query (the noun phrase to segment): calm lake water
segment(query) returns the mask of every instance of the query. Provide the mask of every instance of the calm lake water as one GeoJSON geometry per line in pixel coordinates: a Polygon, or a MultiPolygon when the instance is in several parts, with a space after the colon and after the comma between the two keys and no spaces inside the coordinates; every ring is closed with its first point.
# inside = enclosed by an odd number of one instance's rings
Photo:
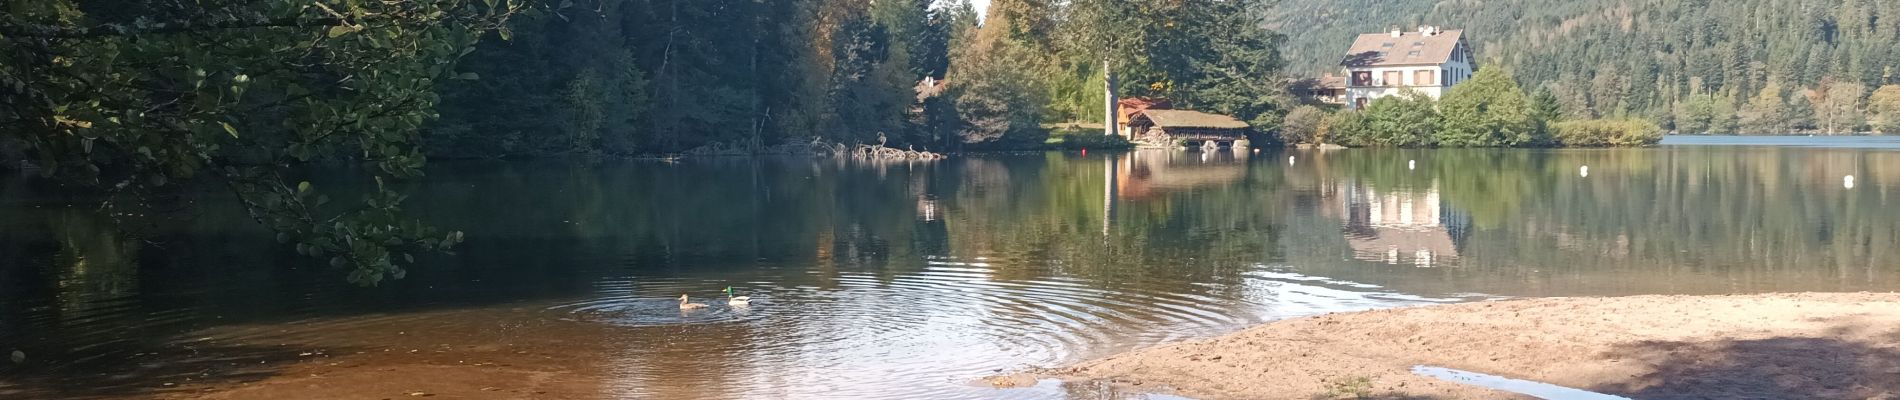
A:
{"type": "MultiPolygon", "coordinates": [[[[1647,150],[1350,150],[1334,152],[1047,154],[969,156],[930,164],[866,165],[792,158],[600,163],[439,163],[410,189],[414,214],[469,234],[457,255],[424,257],[405,279],[369,289],[347,285],[341,275],[277,245],[225,196],[198,196],[169,212],[111,218],[18,179],[0,180],[0,350],[22,352],[27,360],[0,366],[0,393],[135,395],[176,378],[174,366],[215,352],[189,343],[219,343],[216,364],[295,342],[299,347],[369,349],[418,335],[447,347],[491,345],[515,337],[571,344],[574,351],[539,349],[602,375],[601,398],[1095,398],[1091,388],[1059,385],[1001,391],[971,384],[994,371],[1059,366],[1147,345],[1222,334],[1261,322],[1320,313],[1508,297],[1900,290],[1900,150],[1841,148],[1666,146],[1647,150]],[[727,285],[755,300],[742,310],[715,299],[727,285]],[[674,303],[683,292],[713,304],[705,311],[681,312],[674,303]],[[493,329],[501,339],[462,332],[493,329]]],[[[348,187],[356,182],[319,181],[320,187],[348,187]]]]}

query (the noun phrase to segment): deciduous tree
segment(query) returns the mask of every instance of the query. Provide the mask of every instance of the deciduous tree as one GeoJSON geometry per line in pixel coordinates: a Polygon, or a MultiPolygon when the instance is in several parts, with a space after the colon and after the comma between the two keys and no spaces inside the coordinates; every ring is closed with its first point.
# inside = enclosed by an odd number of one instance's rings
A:
{"type": "Polygon", "coordinates": [[[1436,142],[1442,146],[1465,147],[1517,146],[1536,143],[1536,121],[1529,99],[1508,72],[1501,68],[1483,68],[1468,81],[1451,88],[1438,105],[1443,115],[1443,123],[1436,135],[1436,142]]]}

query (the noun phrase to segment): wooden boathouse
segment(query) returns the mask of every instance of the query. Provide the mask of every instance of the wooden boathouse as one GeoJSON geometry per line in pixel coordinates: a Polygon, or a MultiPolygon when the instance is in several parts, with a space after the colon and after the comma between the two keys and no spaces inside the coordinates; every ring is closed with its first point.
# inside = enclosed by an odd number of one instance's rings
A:
{"type": "Polygon", "coordinates": [[[1235,142],[1246,138],[1245,132],[1251,127],[1246,123],[1229,116],[1184,110],[1148,109],[1132,115],[1128,122],[1129,140],[1146,146],[1181,147],[1202,147],[1212,143],[1221,147],[1231,147],[1235,142]]]}

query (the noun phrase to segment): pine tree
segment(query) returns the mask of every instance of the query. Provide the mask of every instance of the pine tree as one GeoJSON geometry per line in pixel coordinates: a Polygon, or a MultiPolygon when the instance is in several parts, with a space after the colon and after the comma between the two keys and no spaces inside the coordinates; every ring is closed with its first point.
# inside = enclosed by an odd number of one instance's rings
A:
{"type": "Polygon", "coordinates": [[[1736,135],[1739,131],[1739,122],[1737,118],[1737,109],[1733,101],[1724,96],[1717,96],[1714,101],[1710,114],[1711,118],[1709,128],[1709,134],[1736,135]]]}
{"type": "Polygon", "coordinates": [[[1716,106],[1714,97],[1709,95],[1692,95],[1678,105],[1674,124],[1680,134],[1709,134],[1716,118],[1716,106]]]}
{"type": "Polygon", "coordinates": [[[1532,98],[1532,117],[1535,124],[1537,135],[1541,137],[1549,137],[1549,125],[1562,121],[1563,113],[1558,98],[1548,89],[1540,89],[1532,98]]]}
{"type": "Polygon", "coordinates": [[[1790,130],[1795,132],[1810,131],[1816,129],[1816,113],[1814,104],[1811,97],[1807,94],[1798,91],[1789,96],[1786,106],[1786,121],[1790,130]]]}

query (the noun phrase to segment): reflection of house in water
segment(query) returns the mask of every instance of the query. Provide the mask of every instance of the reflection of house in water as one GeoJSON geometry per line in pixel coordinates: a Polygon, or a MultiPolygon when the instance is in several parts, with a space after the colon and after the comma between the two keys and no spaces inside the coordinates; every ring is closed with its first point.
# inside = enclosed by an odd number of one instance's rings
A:
{"type": "Polygon", "coordinates": [[[1200,187],[1213,187],[1226,185],[1242,180],[1247,174],[1246,153],[1226,151],[1204,152],[1188,152],[1168,150],[1150,150],[1133,152],[1109,158],[1113,168],[1111,185],[1116,198],[1137,200],[1153,198],[1170,191],[1189,190],[1200,187]]]}
{"type": "MultiPolygon", "coordinates": [[[[1443,259],[1459,257],[1459,246],[1469,233],[1469,216],[1443,204],[1438,190],[1380,192],[1360,185],[1342,185],[1336,201],[1343,201],[1345,214],[1344,233],[1357,259],[1395,264],[1408,263],[1421,267],[1430,267],[1443,263],[1443,259]]],[[[1333,207],[1325,207],[1330,211],[1339,210],[1333,207]]]]}
{"type": "Polygon", "coordinates": [[[1190,190],[1200,187],[1216,187],[1238,182],[1246,177],[1248,153],[1228,151],[1189,152],[1174,150],[1141,150],[1124,154],[1107,156],[1105,163],[1103,194],[1102,234],[1109,234],[1118,204],[1123,200],[1145,200],[1157,198],[1169,192],[1190,190]]]}

